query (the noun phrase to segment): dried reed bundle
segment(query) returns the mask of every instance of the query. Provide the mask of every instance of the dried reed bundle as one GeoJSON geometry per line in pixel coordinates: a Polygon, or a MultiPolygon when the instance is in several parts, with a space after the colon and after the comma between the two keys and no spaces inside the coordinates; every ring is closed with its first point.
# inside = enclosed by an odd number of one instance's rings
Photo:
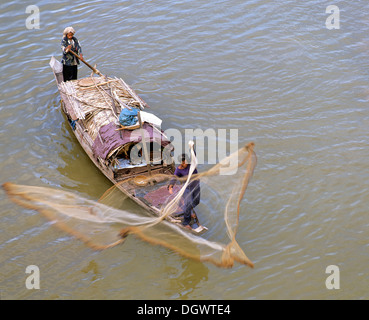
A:
{"type": "Polygon", "coordinates": [[[101,127],[110,123],[114,123],[119,127],[119,115],[123,108],[138,108],[143,109],[146,104],[143,100],[138,97],[134,92],[122,79],[105,77],[91,77],[93,76],[75,80],[60,83],[60,91],[66,95],[68,104],[78,119],[83,121],[83,124],[92,139],[95,140],[101,127]]]}

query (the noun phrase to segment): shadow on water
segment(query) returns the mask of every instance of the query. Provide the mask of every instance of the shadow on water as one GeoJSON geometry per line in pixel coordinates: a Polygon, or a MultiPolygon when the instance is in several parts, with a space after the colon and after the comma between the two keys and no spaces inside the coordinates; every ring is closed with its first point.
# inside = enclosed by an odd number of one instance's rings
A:
{"type": "Polygon", "coordinates": [[[185,300],[191,298],[191,295],[195,293],[197,288],[201,287],[202,284],[207,282],[208,278],[209,271],[208,267],[204,264],[199,262],[194,262],[187,259],[182,259],[182,267],[180,273],[174,268],[167,265],[166,270],[169,276],[168,287],[168,298],[173,299],[183,299],[185,300]]]}

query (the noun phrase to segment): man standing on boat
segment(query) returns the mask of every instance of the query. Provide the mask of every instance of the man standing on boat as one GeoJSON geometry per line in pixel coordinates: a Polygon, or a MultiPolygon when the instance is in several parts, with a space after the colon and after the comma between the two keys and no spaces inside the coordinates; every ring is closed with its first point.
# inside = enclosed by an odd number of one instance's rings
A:
{"type": "Polygon", "coordinates": [[[83,59],[82,53],[82,49],[78,40],[74,37],[75,31],[72,27],[68,27],[64,29],[63,38],[61,42],[61,46],[63,54],[62,62],[63,64],[63,73],[64,81],[75,80],[77,79],[77,66],[80,64],[79,59],[69,52],[71,50],[73,51],[83,59]]]}
{"type": "MultiPolygon", "coordinates": [[[[184,215],[183,226],[189,229],[193,228],[190,226],[191,218],[192,213],[196,218],[196,216],[193,210],[200,202],[200,180],[194,180],[188,185],[183,195],[184,201],[184,215]]],[[[188,176],[190,169],[190,164],[188,163],[186,154],[181,154],[181,164],[175,169],[174,175],[178,177],[184,177],[188,176]]],[[[173,187],[175,183],[175,179],[173,179],[168,187],[169,193],[173,195],[173,187]]],[[[199,172],[195,169],[193,173],[196,174],[199,172]]]]}

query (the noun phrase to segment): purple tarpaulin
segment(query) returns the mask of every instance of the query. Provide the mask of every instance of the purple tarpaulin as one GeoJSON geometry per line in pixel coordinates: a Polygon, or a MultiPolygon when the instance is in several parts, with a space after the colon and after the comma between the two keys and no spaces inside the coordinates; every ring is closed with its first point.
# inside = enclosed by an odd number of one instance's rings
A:
{"type": "MultiPolygon", "coordinates": [[[[121,146],[131,142],[137,143],[141,142],[142,138],[140,129],[130,130],[122,130],[116,131],[117,127],[114,123],[108,123],[110,124],[100,127],[99,134],[95,140],[92,147],[93,153],[95,158],[99,157],[105,160],[111,150],[113,150],[121,146]]],[[[159,131],[154,129],[150,124],[144,123],[143,126],[143,130],[146,141],[155,142],[159,144],[164,147],[170,143],[159,131]]]]}

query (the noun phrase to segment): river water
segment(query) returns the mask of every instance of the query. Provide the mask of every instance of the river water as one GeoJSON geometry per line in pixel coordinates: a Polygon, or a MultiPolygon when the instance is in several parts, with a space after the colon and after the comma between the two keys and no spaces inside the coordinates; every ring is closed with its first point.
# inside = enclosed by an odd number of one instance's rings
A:
{"type": "MultiPolygon", "coordinates": [[[[1,159],[0,163],[1,181],[58,188],[97,199],[111,184],[94,166],[78,144],[60,110],[60,100],[52,73],[48,63],[52,55],[61,58],[60,42],[63,29],[71,24],[76,30],[86,59],[107,75],[123,77],[151,107],[150,111],[163,118],[163,128],[192,129],[238,129],[238,145],[255,141],[258,164],[246,194],[247,209],[241,215],[238,242],[255,265],[254,270],[237,264],[231,269],[220,269],[215,266],[186,259],[166,249],[131,239],[121,246],[100,252],[93,251],[77,240],[55,228],[37,212],[17,206],[0,190],[0,299],[368,299],[369,275],[368,207],[369,203],[368,137],[369,133],[368,96],[368,1],[362,1],[243,1],[239,0],[135,1],[39,1],[28,1],[2,1],[0,8],[1,39],[0,50],[1,92],[0,133],[1,159]],[[38,265],[40,272],[40,289],[28,290],[25,285],[28,265],[38,265]],[[328,5],[338,5],[339,29],[328,29],[325,22],[333,12],[325,13],[328,5]],[[334,272],[336,289],[328,289],[326,268],[331,265],[338,266],[339,274],[334,272]],[[25,11],[28,5],[36,5],[39,10],[39,28],[32,28],[38,23],[25,11]]],[[[90,70],[82,64],[79,68],[79,76],[90,74],[90,70]]]]}

